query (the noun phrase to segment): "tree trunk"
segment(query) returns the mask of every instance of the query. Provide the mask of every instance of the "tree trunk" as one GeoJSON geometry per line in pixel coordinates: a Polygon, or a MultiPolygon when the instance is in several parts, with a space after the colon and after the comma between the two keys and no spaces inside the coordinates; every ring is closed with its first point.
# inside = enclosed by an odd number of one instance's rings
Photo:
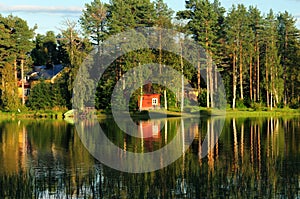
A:
{"type": "Polygon", "coordinates": [[[142,111],[142,107],[143,95],[143,87],[141,84],[140,91],[140,98],[139,111],[142,111]]]}
{"type": "Polygon", "coordinates": [[[276,103],[277,105],[279,102],[279,98],[278,93],[276,88],[275,87],[274,92],[276,103]]]}
{"type": "MultiPolygon", "coordinates": [[[[210,77],[211,79],[210,73],[210,69],[209,56],[208,58],[209,53],[208,49],[209,45],[208,40],[208,31],[209,30],[205,29],[205,34],[206,38],[205,38],[206,54],[206,74],[207,72],[206,76],[207,92],[207,108],[211,107],[210,106],[210,91],[211,93],[210,87],[211,89],[210,84],[210,77]]],[[[207,20],[206,22],[206,28],[207,26],[207,20]]]]}
{"type": "Polygon", "coordinates": [[[288,40],[287,31],[286,29],[285,34],[285,40],[284,55],[284,107],[286,107],[287,103],[287,83],[286,78],[287,80],[287,66],[286,68],[287,63],[285,62],[287,62],[286,53],[288,45],[287,40],[288,40]]]}
{"type": "Polygon", "coordinates": [[[14,60],[14,72],[16,85],[18,83],[17,70],[17,62],[18,61],[14,60]]]}
{"type": "Polygon", "coordinates": [[[164,105],[166,111],[167,109],[167,93],[165,88],[164,91],[164,97],[165,101],[164,99],[164,105]]]}
{"type": "Polygon", "coordinates": [[[210,67],[206,66],[206,78],[207,92],[207,108],[211,107],[210,106],[210,99],[209,101],[210,97],[210,86],[209,81],[210,83],[209,72],[209,68],[210,67]]]}
{"type": "Polygon", "coordinates": [[[268,67],[268,46],[266,46],[266,61],[265,59],[266,63],[265,61],[266,78],[265,76],[266,80],[266,95],[267,107],[271,106],[269,104],[269,79],[268,75],[269,77],[268,70],[269,70],[268,67]]]}
{"type": "MultiPolygon", "coordinates": [[[[162,31],[160,27],[159,38],[159,73],[161,76],[162,72],[162,31]]],[[[167,109],[167,99],[166,88],[165,86],[163,93],[164,91],[164,107],[166,111],[167,109]]]]}
{"type": "Polygon", "coordinates": [[[259,102],[260,98],[260,63],[259,48],[259,44],[257,44],[257,99],[259,102]]]}
{"type": "Polygon", "coordinates": [[[240,99],[242,100],[244,99],[243,92],[243,65],[242,50],[242,42],[240,42],[240,49],[239,56],[240,54],[239,59],[239,72],[240,88],[240,99]]]}
{"type": "Polygon", "coordinates": [[[162,74],[162,33],[160,28],[159,37],[159,74],[162,74]]]}
{"type": "Polygon", "coordinates": [[[201,90],[200,83],[201,85],[201,78],[200,65],[200,61],[198,61],[198,66],[197,70],[198,68],[197,73],[197,86],[198,94],[200,94],[201,90]]]}
{"type": "Polygon", "coordinates": [[[218,92],[218,79],[217,70],[217,66],[215,65],[213,66],[214,70],[214,75],[213,73],[214,79],[214,88],[215,92],[218,92]]]}
{"type": "Polygon", "coordinates": [[[26,104],[25,103],[25,99],[24,86],[24,59],[21,59],[21,76],[22,90],[22,105],[26,104]]]}
{"type": "Polygon", "coordinates": [[[253,78],[252,75],[252,53],[250,53],[250,64],[249,62],[250,67],[249,65],[250,71],[250,89],[249,87],[250,93],[250,99],[252,103],[253,100],[253,87],[252,83],[253,85],[252,81],[253,83],[252,78],[253,78]]]}
{"type": "Polygon", "coordinates": [[[235,109],[236,101],[236,78],[237,80],[236,75],[236,55],[234,51],[233,58],[233,72],[232,70],[233,78],[233,101],[232,108],[235,109]]]}
{"type": "Polygon", "coordinates": [[[182,43],[180,43],[181,47],[180,45],[181,49],[181,53],[180,57],[181,69],[182,74],[181,75],[181,112],[183,112],[184,102],[184,80],[183,65],[183,50],[182,43]]]}
{"type": "Polygon", "coordinates": [[[253,85],[254,83],[253,88],[253,99],[255,103],[257,100],[256,83],[257,83],[256,78],[257,80],[257,71],[256,73],[257,67],[257,63],[255,62],[255,58],[257,50],[256,48],[257,48],[255,45],[255,51],[254,60],[254,64],[253,79],[253,85]]]}
{"type": "Polygon", "coordinates": [[[270,96],[271,94],[270,99],[270,109],[273,110],[273,93],[271,89],[271,93],[270,96]]]}
{"type": "Polygon", "coordinates": [[[209,79],[210,95],[211,104],[211,108],[214,108],[214,82],[213,82],[214,80],[213,75],[214,73],[212,65],[212,59],[210,55],[209,62],[209,75],[210,75],[209,79]]]}
{"type": "Polygon", "coordinates": [[[270,101],[271,111],[273,108],[273,93],[274,87],[273,72],[273,68],[272,67],[274,66],[270,66],[270,71],[271,85],[271,92],[270,96],[271,94],[270,99],[271,97],[270,101]]]}

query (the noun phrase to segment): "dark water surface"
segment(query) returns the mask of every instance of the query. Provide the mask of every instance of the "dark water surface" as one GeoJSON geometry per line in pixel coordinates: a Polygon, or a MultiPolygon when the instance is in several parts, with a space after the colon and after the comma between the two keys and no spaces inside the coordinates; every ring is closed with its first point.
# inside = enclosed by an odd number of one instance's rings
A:
{"type": "Polygon", "coordinates": [[[110,139],[117,145],[125,150],[136,152],[149,152],[154,151],[168,144],[177,133],[187,133],[196,138],[183,156],[168,166],[157,171],[139,174],[124,173],[105,166],[92,157],[82,143],[73,124],[69,124],[63,121],[28,120],[22,121],[0,121],[0,198],[300,198],[300,118],[274,118],[227,118],[222,132],[216,145],[211,149],[206,157],[202,159],[198,158],[202,150],[201,144],[208,133],[209,143],[217,138],[216,134],[212,133],[214,126],[218,122],[219,118],[209,119],[172,119],[145,121],[138,121],[140,132],[147,138],[143,139],[134,138],[121,132],[111,120],[102,120],[101,125],[110,139]],[[184,132],[178,130],[184,121],[184,132]]]}

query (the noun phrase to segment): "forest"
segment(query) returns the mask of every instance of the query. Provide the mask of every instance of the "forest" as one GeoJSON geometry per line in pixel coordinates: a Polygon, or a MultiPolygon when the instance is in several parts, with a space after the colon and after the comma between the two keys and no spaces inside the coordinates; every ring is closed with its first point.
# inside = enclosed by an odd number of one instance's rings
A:
{"type": "MultiPolygon", "coordinates": [[[[296,109],[300,108],[300,33],[296,25],[296,19],[286,11],[275,13],[271,10],[267,13],[262,13],[257,7],[240,4],[234,5],[227,11],[218,0],[190,0],[186,1],[185,9],[174,13],[163,0],[143,0],[139,1],[130,0],[126,3],[122,0],[112,0],[107,4],[98,0],[94,0],[84,6],[79,21],[64,20],[57,36],[54,30],[41,34],[34,33],[37,27],[29,27],[26,21],[16,16],[0,16],[0,76],[1,80],[0,93],[1,111],[31,110],[59,110],[72,108],[72,99],[73,83],[80,66],[90,52],[110,37],[119,33],[142,27],[154,27],[160,29],[171,29],[185,34],[202,47],[211,58],[204,61],[203,65],[209,65],[212,59],[217,68],[205,71],[209,77],[216,71],[220,72],[226,92],[227,108],[237,109],[270,110],[276,108],[289,108],[296,109]],[[21,84],[24,89],[24,78],[36,66],[44,65],[50,68],[61,63],[64,67],[59,77],[52,81],[41,79],[31,83],[30,95],[19,97],[18,90],[21,84]]],[[[178,56],[159,48],[134,51],[117,58],[105,72],[98,85],[95,100],[95,107],[99,110],[109,110],[111,105],[111,96],[116,83],[125,73],[138,64],[156,63],[160,66],[165,65],[171,66],[176,70],[181,71],[190,80],[190,84],[198,91],[198,105],[202,107],[215,108],[212,95],[214,91],[214,79],[206,85],[200,75],[200,69],[191,68],[187,60],[183,60],[178,56]]],[[[182,106],[177,98],[175,93],[159,85],[152,85],[152,92],[161,94],[166,109],[175,109],[182,106]]],[[[135,111],[140,90],[137,90],[131,97],[131,109],[135,111]]]]}

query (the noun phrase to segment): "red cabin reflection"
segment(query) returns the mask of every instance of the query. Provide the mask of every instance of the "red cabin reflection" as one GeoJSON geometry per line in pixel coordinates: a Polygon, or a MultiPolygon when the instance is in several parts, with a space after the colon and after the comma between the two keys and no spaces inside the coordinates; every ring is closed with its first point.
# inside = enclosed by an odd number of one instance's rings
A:
{"type": "Polygon", "coordinates": [[[151,140],[160,139],[161,135],[160,128],[160,121],[141,121],[139,125],[139,134],[142,136],[144,140],[151,140]]]}
{"type": "Polygon", "coordinates": [[[161,143],[161,124],[159,120],[155,121],[156,120],[153,120],[149,121],[142,121],[139,123],[139,127],[138,131],[141,136],[143,139],[144,146],[146,151],[151,152],[151,151],[155,151],[155,145],[159,144],[160,141],[161,143]]]}

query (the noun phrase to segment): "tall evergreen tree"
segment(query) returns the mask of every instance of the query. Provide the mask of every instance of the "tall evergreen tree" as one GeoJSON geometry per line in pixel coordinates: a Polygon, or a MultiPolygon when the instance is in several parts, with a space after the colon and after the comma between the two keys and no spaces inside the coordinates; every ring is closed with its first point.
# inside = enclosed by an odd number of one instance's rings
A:
{"type": "Polygon", "coordinates": [[[296,20],[287,12],[283,12],[285,13],[280,13],[278,16],[278,30],[280,47],[279,52],[282,58],[281,63],[283,66],[284,89],[284,106],[287,106],[291,93],[291,89],[293,86],[294,81],[290,81],[291,79],[290,73],[294,68],[296,72],[298,67],[299,70],[299,64],[297,61],[297,45],[299,42],[299,31],[295,26],[296,20]]]}
{"type": "Polygon", "coordinates": [[[236,107],[236,103],[237,83],[237,70],[238,60],[243,61],[239,58],[241,58],[241,52],[240,50],[242,49],[240,43],[242,31],[242,25],[244,21],[242,21],[239,17],[240,14],[244,15],[244,13],[245,9],[243,5],[238,5],[238,9],[234,6],[232,6],[231,10],[230,10],[226,19],[226,29],[227,42],[227,46],[226,46],[228,50],[230,58],[232,59],[232,84],[233,88],[232,93],[232,108],[235,109],[236,107]]]}
{"type": "Polygon", "coordinates": [[[94,0],[89,4],[85,4],[85,9],[84,9],[79,21],[84,32],[92,41],[94,45],[100,46],[101,43],[105,37],[106,33],[106,25],[105,27],[106,22],[106,18],[108,13],[107,9],[107,5],[103,3],[99,0],[94,0]]]}
{"type": "Polygon", "coordinates": [[[18,17],[10,15],[7,18],[1,17],[1,21],[3,32],[3,38],[1,46],[2,52],[0,52],[3,55],[0,55],[2,64],[5,63],[2,67],[3,69],[3,74],[7,74],[2,76],[2,93],[1,98],[9,100],[14,100],[13,103],[5,103],[8,105],[5,109],[14,109],[18,103],[14,103],[17,98],[18,100],[18,94],[19,93],[15,92],[17,86],[18,76],[17,74],[18,68],[17,64],[20,64],[21,73],[22,93],[22,104],[25,104],[24,83],[24,68],[30,64],[30,57],[28,56],[33,47],[32,41],[34,34],[35,27],[31,29],[28,26],[26,21],[18,17]],[[5,86],[6,83],[10,83],[14,82],[15,87],[5,86]],[[9,68],[13,65],[12,75],[8,74],[9,68]],[[11,107],[12,104],[15,104],[11,107]]]}
{"type": "Polygon", "coordinates": [[[274,14],[271,9],[265,20],[264,31],[263,38],[264,36],[265,50],[265,80],[266,99],[267,107],[271,107],[271,109],[278,104],[281,100],[283,96],[283,84],[282,71],[282,67],[280,63],[280,57],[278,53],[278,42],[277,25],[277,21],[274,14]]]}
{"type": "Polygon", "coordinates": [[[154,7],[154,3],[150,2],[150,0],[139,0],[141,1],[131,0],[126,1],[120,0],[111,0],[109,8],[108,21],[108,26],[109,34],[114,34],[136,28],[141,27],[151,27],[154,25],[156,16],[155,15],[154,7]]]}
{"type": "Polygon", "coordinates": [[[47,31],[45,35],[37,34],[34,41],[35,47],[31,52],[31,56],[34,62],[34,65],[38,66],[39,65],[49,65],[62,63],[59,57],[59,51],[58,46],[57,39],[53,31],[47,31]]]}
{"type": "Polygon", "coordinates": [[[217,33],[219,29],[218,13],[215,12],[215,5],[211,3],[207,0],[191,0],[186,2],[186,10],[177,12],[177,17],[180,19],[187,20],[186,29],[188,29],[192,36],[199,44],[205,48],[207,57],[206,58],[206,73],[207,95],[207,107],[214,107],[214,90],[213,86],[214,84],[214,80],[213,71],[216,70],[213,66],[212,61],[212,57],[214,56],[214,52],[216,52],[215,43],[217,37],[217,33]]]}
{"type": "Polygon", "coordinates": [[[73,91],[74,95],[76,92],[76,99],[81,100],[81,102],[76,102],[75,104],[80,106],[75,108],[82,109],[86,102],[86,96],[90,96],[88,94],[92,90],[90,89],[91,85],[89,68],[84,65],[82,66],[83,61],[85,60],[92,49],[90,42],[86,39],[79,36],[79,32],[76,28],[76,22],[68,20],[66,20],[65,23],[66,28],[61,30],[62,32],[60,40],[62,46],[65,50],[68,56],[67,63],[64,63],[67,69],[67,81],[69,92],[73,91]],[[80,84],[80,89],[79,87],[75,88],[73,84],[77,76],[79,69],[81,70],[80,72],[82,80],[85,84],[80,84]]]}
{"type": "Polygon", "coordinates": [[[253,64],[253,75],[251,74],[252,78],[253,76],[253,82],[251,79],[251,83],[253,83],[253,87],[251,84],[251,86],[253,89],[253,100],[256,101],[260,101],[260,80],[261,76],[260,71],[260,64],[261,66],[260,59],[260,50],[262,38],[263,24],[263,19],[261,15],[261,12],[255,7],[251,6],[250,5],[248,13],[249,11],[250,26],[252,30],[254,38],[253,39],[253,48],[251,49],[254,49],[253,60],[251,61],[253,64]]]}
{"type": "MultiPolygon", "coordinates": [[[[162,57],[163,56],[162,47],[164,45],[170,45],[170,43],[164,43],[162,42],[167,40],[165,37],[163,40],[163,34],[162,32],[164,28],[167,29],[173,28],[172,27],[172,17],[173,11],[170,9],[168,7],[163,1],[164,0],[158,0],[154,2],[155,4],[155,9],[156,15],[155,26],[157,26],[159,30],[158,40],[159,42],[158,56],[155,57],[158,57],[159,68],[159,72],[161,75],[162,71],[163,60],[162,57]]],[[[167,108],[167,91],[165,87],[163,92],[164,98],[164,106],[166,110],[167,108]]],[[[171,40],[172,39],[168,40],[171,41],[171,40]]]]}

